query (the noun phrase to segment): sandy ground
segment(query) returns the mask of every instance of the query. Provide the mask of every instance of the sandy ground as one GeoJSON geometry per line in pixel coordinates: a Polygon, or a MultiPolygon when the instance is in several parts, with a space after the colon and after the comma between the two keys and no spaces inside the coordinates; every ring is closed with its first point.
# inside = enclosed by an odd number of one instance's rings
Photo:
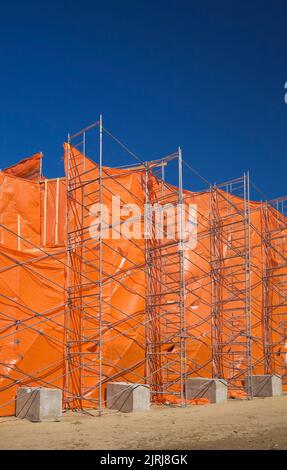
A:
{"type": "Polygon", "coordinates": [[[102,417],[87,416],[80,413],[65,414],[61,422],[47,423],[32,423],[26,420],[20,420],[13,417],[9,418],[0,418],[0,449],[154,449],[180,450],[189,449],[287,449],[287,396],[273,398],[255,399],[251,401],[243,401],[231,400],[224,404],[214,405],[189,406],[183,409],[171,407],[152,407],[149,412],[126,414],[106,410],[102,417]]]}

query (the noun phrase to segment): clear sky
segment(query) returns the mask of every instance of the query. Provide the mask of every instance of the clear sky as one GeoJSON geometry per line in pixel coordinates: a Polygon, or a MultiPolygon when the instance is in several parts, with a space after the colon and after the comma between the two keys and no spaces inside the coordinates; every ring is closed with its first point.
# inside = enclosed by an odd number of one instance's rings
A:
{"type": "MultiPolygon", "coordinates": [[[[68,131],[75,131],[96,120],[102,112],[105,126],[124,142],[144,160],[172,153],[180,144],[185,159],[211,182],[221,182],[241,175],[243,171],[249,170],[253,181],[271,198],[287,194],[286,182],[287,170],[286,154],[287,120],[287,105],[284,101],[284,85],[287,80],[287,2],[283,1],[149,0],[62,1],[15,1],[1,2],[0,21],[0,141],[1,169],[39,150],[45,153],[44,172],[49,177],[63,175],[62,146],[68,131]]],[[[111,161],[104,152],[104,163],[120,163],[120,156],[113,155],[111,161]]],[[[198,183],[189,176],[188,186],[197,190],[198,183]]]]}

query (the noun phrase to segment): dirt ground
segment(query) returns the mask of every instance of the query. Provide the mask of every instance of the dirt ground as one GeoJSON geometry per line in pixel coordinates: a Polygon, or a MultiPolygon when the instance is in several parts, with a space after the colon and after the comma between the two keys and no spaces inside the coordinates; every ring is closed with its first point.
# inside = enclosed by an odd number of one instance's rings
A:
{"type": "Polygon", "coordinates": [[[255,399],[251,401],[231,400],[224,404],[191,406],[182,409],[171,407],[152,407],[149,412],[127,414],[106,410],[102,417],[87,416],[80,413],[65,414],[61,422],[47,423],[32,423],[28,421],[14,418],[0,418],[0,449],[150,449],[180,450],[190,449],[287,449],[287,396],[273,398],[255,399]]]}

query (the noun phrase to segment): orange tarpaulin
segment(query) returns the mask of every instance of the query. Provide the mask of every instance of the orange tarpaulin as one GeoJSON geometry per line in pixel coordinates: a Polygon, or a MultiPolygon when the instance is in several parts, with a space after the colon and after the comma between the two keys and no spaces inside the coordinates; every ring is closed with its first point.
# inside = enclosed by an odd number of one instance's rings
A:
{"type": "Polygon", "coordinates": [[[41,162],[43,155],[41,152],[35,154],[31,157],[23,159],[17,164],[3,170],[7,174],[20,178],[31,180],[39,181],[41,174],[41,162]]]}
{"type": "MultiPolygon", "coordinates": [[[[69,170],[69,192],[66,179],[39,181],[39,154],[0,173],[0,416],[14,414],[16,393],[19,386],[35,385],[62,388],[65,406],[73,408],[97,406],[101,381],[103,401],[106,382],[114,380],[141,383],[151,378],[153,391],[165,387],[165,392],[159,396],[158,402],[179,402],[175,394],[180,386],[181,358],[179,352],[177,292],[173,286],[164,295],[168,316],[155,300],[147,319],[146,314],[147,284],[146,255],[143,222],[141,216],[142,238],[135,240],[115,236],[103,240],[100,253],[100,242],[96,235],[98,228],[99,176],[99,167],[74,148],[65,145],[66,172],[68,151],[74,168],[69,170]],[[67,208],[69,212],[69,228],[66,221],[67,208]],[[152,338],[148,347],[147,337],[152,338]]],[[[184,246],[184,262],[186,322],[185,328],[186,372],[188,376],[210,377],[216,372],[232,384],[231,394],[238,397],[244,394],[240,389],[247,363],[247,343],[251,348],[253,373],[264,373],[264,334],[262,280],[262,252],[263,215],[261,204],[250,202],[250,230],[251,262],[249,278],[245,275],[241,239],[245,226],[241,214],[243,199],[229,195],[219,190],[216,202],[221,234],[218,257],[221,263],[217,270],[223,277],[228,275],[229,282],[222,281],[219,292],[222,309],[218,316],[220,322],[219,352],[214,352],[213,317],[211,297],[212,281],[211,244],[210,191],[199,193],[184,191],[184,201],[197,206],[197,243],[195,247],[184,246]],[[251,338],[247,338],[245,305],[243,295],[246,282],[251,283],[251,338]]],[[[122,170],[103,167],[101,201],[111,210],[114,195],[121,197],[121,204],[136,204],[144,214],[146,176],[143,169],[122,170]]],[[[285,366],[285,345],[279,332],[286,311],[282,305],[271,319],[273,371],[281,374],[285,366]]],[[[156,201],[163,197],[172,202],[172,188],[150,175],[148,181],[149,194],[156,201]]],[[[165,262],[165,286],[179,282],[175,261],[172,266],[165,262]]],[[[162,261],[154,256],[150,277],[159,287],[162,280],[155,265],[162,261]]],[[[278,214],[270,209],[267,216],[270,230],[278,225],[278,214]]],[[[274,252],[270,262],[285,274],[280,255],[274,252]]],[[[280,305],[280,292],[273,291],[269,301],[280,305]]],[[[169,260],[179,253],[171,254],[167,246],[160,252],[169,260]]]]}

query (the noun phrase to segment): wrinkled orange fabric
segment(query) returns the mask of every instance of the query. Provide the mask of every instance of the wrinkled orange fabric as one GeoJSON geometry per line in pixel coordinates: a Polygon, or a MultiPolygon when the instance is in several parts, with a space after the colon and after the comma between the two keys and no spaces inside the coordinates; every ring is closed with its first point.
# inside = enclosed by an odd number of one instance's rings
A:
{"type": "Polygon", "coordinates": [[[41,152],[35,154],[31,157],[23,159],[17,164],[3,170],[7,174],[20,178],[39,181],[41,174],[41,162],[43,155],[41,152]]]}
{"type": "MultiPolygon", "coordinates": [[[[67,172],[67,152],[73,152],[74,169],[69,169],[73,192],[67,206],[67,186],[65,180],[60,179],[57,197],[57,180],[47,180],[45,196],[44,182],[37,180],[38,156],[0,172],[0,416],[15,414],[15,395],[19,386],[36,385],[61,388],[64,392],[65,405],[73,408],[95,406],[98,400],[99,362],[99,312],[98,291],[99,272],[95,269],[99,261],[99,241],[91,236],[90,227],[97,229],[97,217],[90,207],[99,201],[98,181],[99,171],[98,166],[75,149],[65,145],[65,166],[67,172]],[[70,232],[71,268],[67,269],[66,210],[70,211],[70,232]],[[87,187],[85,209],[81,209],[83,186],[87,187]],[[83,239],[86,246],[85,263],[80,262],[83,239]],[[65,351],[67,337],[70,344],[70,356],[68,361],[65,351]],[[72,302],[68,306],[67,287],[69,285],[72,302]],[[58,230],[56,230],[56,209],[58,213],[58,230]]],[[[105,280],[102,292],[102,392],[104,401],[106,383],[112,380],[144,382],[146,373],[146,336],[145,313],[146,281],[144,239],[133,241],[120,238],[104,240],[102,272],[105,280]]],[[[187,374],[191,376],[211,377],[213,372],[210,297],[210,239],[209,230],[210,192],[195,193],[184,191],[185,202],[197,204],[198,220],[198,239],[196,247],[185,251],[187,374]]],[[[259,203],[251,202],[252,318],[252,355],[254,373],[264,373],[262,308],[262,211],[259,203]]],[[[111,207],[112,195],[119,195],[124,203],[136,204],[143,210],[145,199],[145,175],[143,170],[120,170],[103,167],[102,198],[107,207],[111,207]]],[[[240,372],[244,367],[244,333],[232,347],[225,346],[222,375],[227,381],[237,372],[241,381],[240,372]]],[[[275,373],[281,373],[285,366],[285,347],[277,333],[285,319],[285,308],[281,306],[272,319],[272,340],[275,373]]],[[[225,269],[242,262],[242,257],[227,259],[228,244],[223,242],[221,247],[225,269]]],[[[163,188],[157,178],[151,177],[148,182],[150,194],[156,199],[163,188]]],[[[172,342],[156,353],[168,357],[178,357],[177,344],[172,342]]],[[[218,193],[220,217],[228,215],[224,203],[225,194],[222,190],[218,193]]],[[[280,256],[273,253],[271,262],[280,273],[285,273],[280,256]]],[[[269,209],[269,228],[276,227],[277,212],[269,209]]],[[[178,398],[167,394],[158,400],[177,403],[178,398]]],[[[221,291],[226,303],[230,302],[228,286],[224,286],[221,291]]],[[[280,292],[272,292],[271,302],[280,303],[280,292]]],[[[232,197],[232,204],[240,208],[243,204],[240,198],[232,197]]],[[[172,378],[179,375],[180,364],[176,361],[172,378]]],[[[242,397],[241,390],[231,390],[231,397],[242,397]]],[[[222,342],[227,340],[227,329],[222,325],[222,342]]],[[[242,309],[242,302],[238,301],[234,308],[242,309]]],[[[236,223],[236,215],[230,217],[229,222],[236,223]]],[[[244,331],[244,322],[236,326],[244,331]]],[[[238,278],[243,284],[243,271],[238,278]]],[[[166,380],[163,371],[160,380],[166,380]]],[[[174,390],[180,385],[175,381],[174,390]]],[[[167,300],[172,302],[172,293],[167,300]]]]}

